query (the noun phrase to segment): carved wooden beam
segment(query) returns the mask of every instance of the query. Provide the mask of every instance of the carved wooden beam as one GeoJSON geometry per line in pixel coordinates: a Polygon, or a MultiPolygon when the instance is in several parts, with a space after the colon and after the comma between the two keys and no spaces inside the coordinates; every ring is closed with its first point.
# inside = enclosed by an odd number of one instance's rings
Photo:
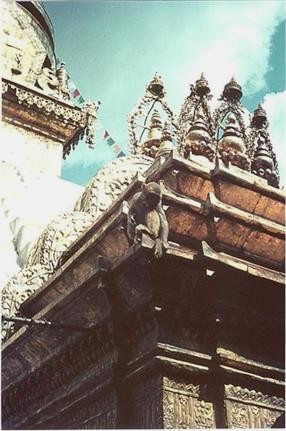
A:
{"type": "Polygon", "coordinates": [[[261,230],[267,233],[270,233],[280,238],[284,238],[286,231],[285,226],[269,220],[263,217],[248,212],[232,206],[218,200],[213,193],[209,193],[208,199],[205,205],[206,212],[207,214],[211,213],[228,217],[232,218],[248,225],[254,226],[259,230],[261,230]]]}
{"type": "MultiPolygon", "coordinates": [[[[209,260],[217,262],[223,265],[226,265],[234,268],[248,273],[254,276],[267,279],[283,285],[284,285],[285,281],[285,275],[281,272],[276,271],[254,263],[232,256],[223,252],[218,252],[212,249],[206,241],[202,241],[202,252],[203,256],[209,260]]],[[[198,259],[202,258],[198,256],[198,259]]]]}

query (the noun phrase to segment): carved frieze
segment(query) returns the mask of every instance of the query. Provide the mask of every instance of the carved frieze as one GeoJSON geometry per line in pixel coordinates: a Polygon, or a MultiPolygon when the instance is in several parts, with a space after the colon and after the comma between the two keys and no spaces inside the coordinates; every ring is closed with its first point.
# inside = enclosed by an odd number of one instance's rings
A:
{"type": "Polygon", "coordinates": [[[46,95],[43,91],[36,88],[30,89],[14,82],[6,80],[2,83],[3,105],[3,116],[5,120],[13,123],[13,118],[17,115],[17,120],[26,127],[30,129],[31,121],[33,124],[33,129],[51,137],[56,141],[64,143],[63,157],[65,158],[77,144],[80,138],[85,135],[86,141],[89,146],[93,146],[95,137],[94,128],[98,106],[96,103],[86,102],[81,109],[54,97],[46,95]]]}
{"type": "Polygon", "coordinates": [[[285,402],[284,399],[276,397],[277,396],[272,396],[244,388],[237,386],[229,385],[225,385],[225,397],[231,399],[239,401],[261,405],[268,407],[276,408],[284,410],[285,406],[285,402]]]}
{"type": "Polygon", "coordinates": [[[283,413],[285,404],[283,399],[252,390],[231,385],[225,385],[225,403],[227,418],[227,423],[230,428],[271,428],[277,418],[283,413]]]}
{"type": "Polygon", "coordinates": [[[164,386],[163,400],[164,422],[164,428],[215,428],[215,417],[213,404],[200,398],[200,386],[184,382],[183,380],[175,380],[167,378],[163,378],[164,386]]]}

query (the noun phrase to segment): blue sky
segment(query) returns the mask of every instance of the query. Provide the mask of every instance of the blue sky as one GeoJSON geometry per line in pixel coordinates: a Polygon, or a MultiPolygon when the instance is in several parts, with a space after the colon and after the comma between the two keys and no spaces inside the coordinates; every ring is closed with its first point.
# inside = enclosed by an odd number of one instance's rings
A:
{"type": "Polygon", "coordinates": [[[128,148],[127,116],[140,97],[144,95],[146,86],[157,70],[162,75],[165,82],[170,105],[177,114],[189,90],[189,85],[194,82],[203,70],[210,83],[213,95],[219,96],[224,85],[233,75],[243,87],[244,93],[243,103],[252,112],[259,102],[263,102],[268,114],[274,146],[277,153],[284,184],[283,148],[285,109],[285,3],[278,1],[159,1],[45,1],[44,5],[54,25],[57,57],[66,62],[71,77],[85,98],[102,102],[98,115],[103,128],[97,131],[97,141],[95,149],[90,151],[82,142],[63,164],[62,177],[84,186],[103,164],[114,158],[114,154],[102,138],[105,128],[127,154],[128,148]]]}

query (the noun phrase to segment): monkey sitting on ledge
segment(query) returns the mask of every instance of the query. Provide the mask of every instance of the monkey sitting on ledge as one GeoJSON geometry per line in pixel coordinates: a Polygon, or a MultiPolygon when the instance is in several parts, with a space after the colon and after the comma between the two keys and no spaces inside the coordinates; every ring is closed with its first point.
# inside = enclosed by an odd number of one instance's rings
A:
{"type": "Polygon", "coordinates": [[[165,213],[162,206],[162,192],[160,187],[156,182],[151,182],[147,184],[142,184],[142,191],[136,193],[130,201],[130,207],[127,220],[127,234],[130,240],[135,241],[137,240],[139,232],[145,232],[149,234],[151,238],[155,240],[155,246],[154,255],[158,258],[162,257],[164,248],[168,248],[168,240],[169,228],[165,213]]]}

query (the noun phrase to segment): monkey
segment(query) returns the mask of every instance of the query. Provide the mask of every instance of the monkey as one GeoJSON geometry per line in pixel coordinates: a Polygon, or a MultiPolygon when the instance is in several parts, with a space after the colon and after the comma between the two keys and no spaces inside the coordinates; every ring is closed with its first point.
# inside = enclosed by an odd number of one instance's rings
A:
{"type": "Polygon", "coordinates": [[[155,241],[154,257],[158,258],[162,257],[164,248],[168,248],[168,240],[169,228],[165,213],[162,206],[162,192],[160,187],[156,182],[151,182],[147,184],[142,184],[142,190],[134,195],[130,202],[130,207],[127,219],[127,234],[130,240],[136,241],[139,232],[147,232],[155,241]]]}

